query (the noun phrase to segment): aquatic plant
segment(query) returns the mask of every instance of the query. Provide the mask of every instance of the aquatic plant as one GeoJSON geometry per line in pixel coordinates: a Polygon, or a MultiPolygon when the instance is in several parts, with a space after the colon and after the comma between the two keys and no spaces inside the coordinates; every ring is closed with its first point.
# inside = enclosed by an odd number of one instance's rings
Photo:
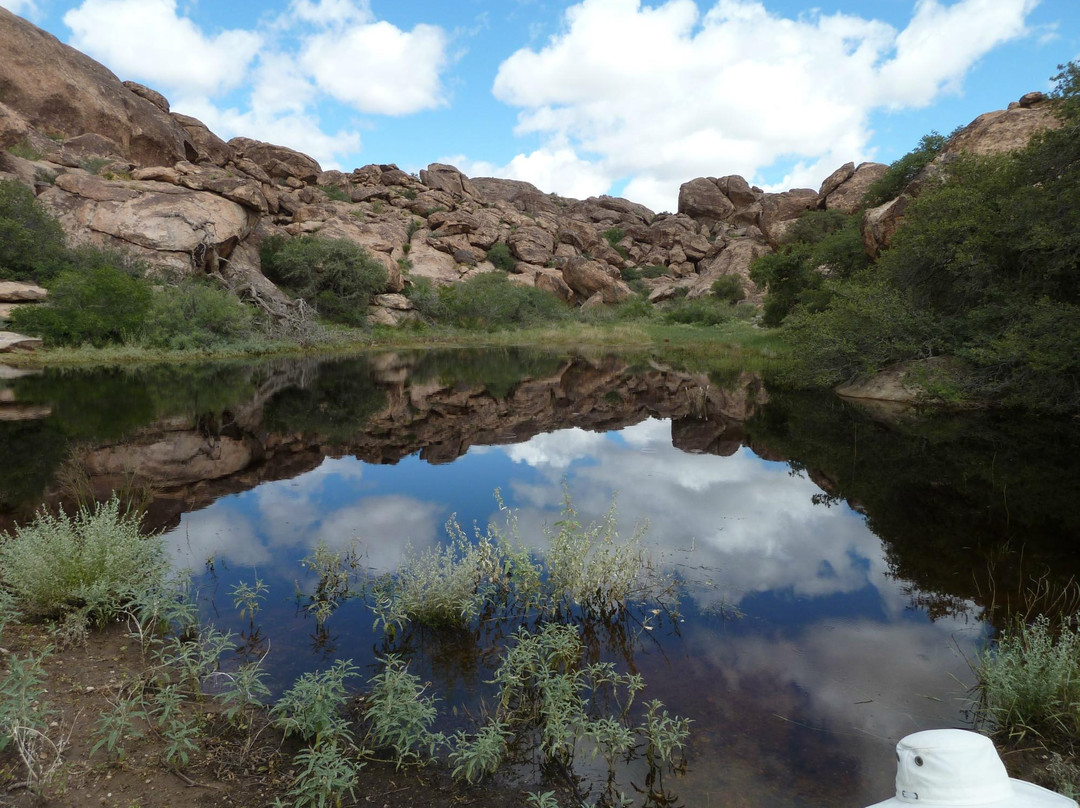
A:
{"type": "Polygon", "coordinates": [[[88,620],[101,624],[122,613],[145,592],[164,579],[168,563],[160,537],[141,535],[138,514],[124,511],[115,495],[105,503],[80,508],[73,516],[40,512],[30,524],[16,528],[14,534],[0,545],[0,578],[13,594],[19,608],[31,616],[60,617],[70,612],[78,612],[88,620]]]}
{"type": "Polygon", "coordinates": [[[1028,733],[1044,738],[1076,738],[1080,731],[1080,617],[1067,620],[1055,631],[1046,616],[1040,615],[1029,623],[1018,621],[1009,629],[1002,632],[995,645],[982,653],[975,663],[977,678],[977,711],[982,719],[989,722],[994,729],[1014,737],[1025,737],[1028,733]]]}

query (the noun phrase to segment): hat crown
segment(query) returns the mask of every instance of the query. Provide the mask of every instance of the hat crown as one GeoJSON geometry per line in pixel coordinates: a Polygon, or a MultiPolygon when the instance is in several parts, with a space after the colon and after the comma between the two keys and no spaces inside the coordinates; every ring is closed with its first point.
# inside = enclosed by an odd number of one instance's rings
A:
{"type": "Polygon", "coordinates": [[[1013,796],[1013,789],[1006,771],[990,738],[965,730],[926,730],[906,737],[897,744],[896,798],[904,802],[953,806],[980,805],[1008,800],[1013,796]]]}

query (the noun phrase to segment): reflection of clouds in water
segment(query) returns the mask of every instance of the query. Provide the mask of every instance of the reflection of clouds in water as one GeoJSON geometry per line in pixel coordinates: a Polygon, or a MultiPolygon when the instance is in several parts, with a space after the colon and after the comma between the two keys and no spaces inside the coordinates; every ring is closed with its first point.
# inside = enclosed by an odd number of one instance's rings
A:
{"type": "Polygon", "coordinates": [[[979,626],[945,619],[934,622],[899,621],[888,624],[868,621],[819,621],[794,637],[730,636],[702,627],[692,627],[686,638],[690,664],[717,678],[731,690],[753,689],[762,681],[793,687],[807,695],[810,715],[790,716],[839,732],[859,732],[878,738],[895,740],[918,729],[957,722],[972,675],[965,657],[972,657],[983,632],[979,626]]]}
{"type": "MultiPolygon", "coordinates": [[[[778,776],[791,782],[804,766],[829,766],[829,760],[845,760],[842,770],[856,775],[848,784],[850,791],[818,804],[866,805],[890,795],[895,770],[891,751],[897,739],[911,732],[937,727],[965,726],[967,685],[972,677],[964,656],[971,657],[983,633],[980,625],[959,620],[876,622],[862,619],[851,621],[822,620],[794,634],[785,631],[757,637],[699,624],[686,625],[685,654],[679,661],[676,686],[659,680],[658,671],[647,671],[647,679],[660,698],[677,711],[705,708],[740,736],[738,757],[756,788],[761,774],[759,761],[773,755],[778,747],[786,751],[777,764],[795,768],[778,776]],[[806,754],[806,745],[829,749],[825,759],[806,754]]],[[[756,799],[744,804],[760,804],[765,800],[756,799]]]]}
{"type": "MultiPolygon", "coordinates": [[[[811,497],[821,490],[804,476],[790,474],[786,465],[764,462],[746,448],[727,458],[685,453],[671,446],[670,422],[651,419],[621,431],[617,441],[597,435],[588,458],[593,461],[574,470],[569,484],[574,504],[585,521],[601,517],[608,508],[612,492],[617,492],[619,524],[625,534],[637,523],[649,522],[647,541],[692,566],[709,568],[708,576],[720,589],[707,596],[737,602],[748,593],[790,588],[796,595],[817,596],[856,591],[868,583],[884,584],[885,565],[880,540],[866,528],[863,518],[846,508],[814,506],[811,497]],[[681,552],[693,544],[694,553],[681,552]]],[[[542,472],[561,466],[544,466],[546,456],[561,459],[581,451],[580,430],[566,430],[542,436],[504,451],[529,460],[551,482],[512,483],[523,537],[534,546],[543,546],[541,525],[555,522],[562,499],[561,484],[542,472]]],[[[896,587],[886,583],[890,596],[896,587]]]]}
{"type": "Polygon", "coordinates": [[[226,558],[231,563],[243,566],[263,565],[270,559],[268,549],[259,539],[252,523],[246,514],[232,509],[223,501],[203,510],[183,514],[179,526],[165,534],[164,540],[177,567],[199,572],[210,558],[226,558]]]}
{"type": "Polygon", "coordinates": [[[391,495],[365,498],[355,505],[333,512],[323,519],[317,533],[317,541],[322,541],[335,550],[348,547],[353,539],[358,538],[367,565],[377,572],[392,571],[398,567],[409,549],[416,551],[434,545],[442,532],[438,520],[440,510],[434,503],[424,502],[405,496],[391,495]]]}
{"type": "Polygon", "coordinates": [[[363,477],[363,464],[353,458],[327,459],[317,468],[290,480],[265,483],[243,494],[224,498],[204,510],[183,515],[180,526],[165,536],[179,564],[199,570],[210,556],[235,567],[276,567],[286,578],[296,572],[295,554],[307,555],[320,541],[335,549],[346,549],[354,539],[360,539],[367,563],[381,571],[397,568],[406,547],[420,548],[434,544],[441,532],[438,505],[402,495],[360,497],[358,490],[352,493],[346,506],[331,510],[325,504],[329,487],[342,484],[352,485],[363,477]]]}
{"type": "Polygon", "coordinates": [[[547,470],[565,470],[575,461],[587,459],[598,452],[607,440],[602,433],[589,432],[579,428],[573,428],[551,433],[540,434],[523,443],[501,448],[512,461],[547,470]]]}

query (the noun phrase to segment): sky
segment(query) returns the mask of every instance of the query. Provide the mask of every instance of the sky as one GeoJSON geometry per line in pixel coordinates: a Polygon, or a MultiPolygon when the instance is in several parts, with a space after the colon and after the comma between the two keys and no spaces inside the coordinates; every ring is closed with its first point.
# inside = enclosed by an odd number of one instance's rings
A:
{"type": "Polygon", "coordinates": [[[739,174],[768,191],[817,186],[845,161],[895,161],[932,129],[944,134],[1033,90],[1050,90],[1057,65],[1080,58],[1080,0],[645,0],[227,0],[0,0],[0,4],[110,67],[121,79],[138,81],[167,95],[173,110],[197,117],[225,139],[241,135],[288,146],[314,156],[327,170],[390,162],[413,174],[433,162],[451,163],[469,175],[526,179],[544,191],[580,198],[609,192],[660,210],[676,210],[679,185],[695,177],[739,174]]]}

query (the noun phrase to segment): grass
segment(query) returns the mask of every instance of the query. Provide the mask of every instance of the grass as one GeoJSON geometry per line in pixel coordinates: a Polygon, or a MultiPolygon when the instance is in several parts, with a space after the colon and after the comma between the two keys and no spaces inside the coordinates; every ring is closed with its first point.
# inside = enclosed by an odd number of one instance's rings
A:
{"type": "Polygon", "coordinates": [[[319,339],[302,343],[284,339],[250,340],[209,348],[173,350],[132,345],[61,347],[5,355],[5,364],[22,367],[73,367],[198,362],[209,360],[254,357],[346,354],[367,351],[459,347],[534,347],[541,344],[551,349],[582,352],[614,350],[660,353],[677,358],[729,360],[751,370],[766,370],[781,363],[789,348],[777,329],[763,329],[744,321],[725,322],[715,327],[632,321],[592,323],[572,320],[557,324],[501,331],[481,332],[449,327],[426,327],[414,330],[381,328],[367,330],[329,327],[319,339]]]}

